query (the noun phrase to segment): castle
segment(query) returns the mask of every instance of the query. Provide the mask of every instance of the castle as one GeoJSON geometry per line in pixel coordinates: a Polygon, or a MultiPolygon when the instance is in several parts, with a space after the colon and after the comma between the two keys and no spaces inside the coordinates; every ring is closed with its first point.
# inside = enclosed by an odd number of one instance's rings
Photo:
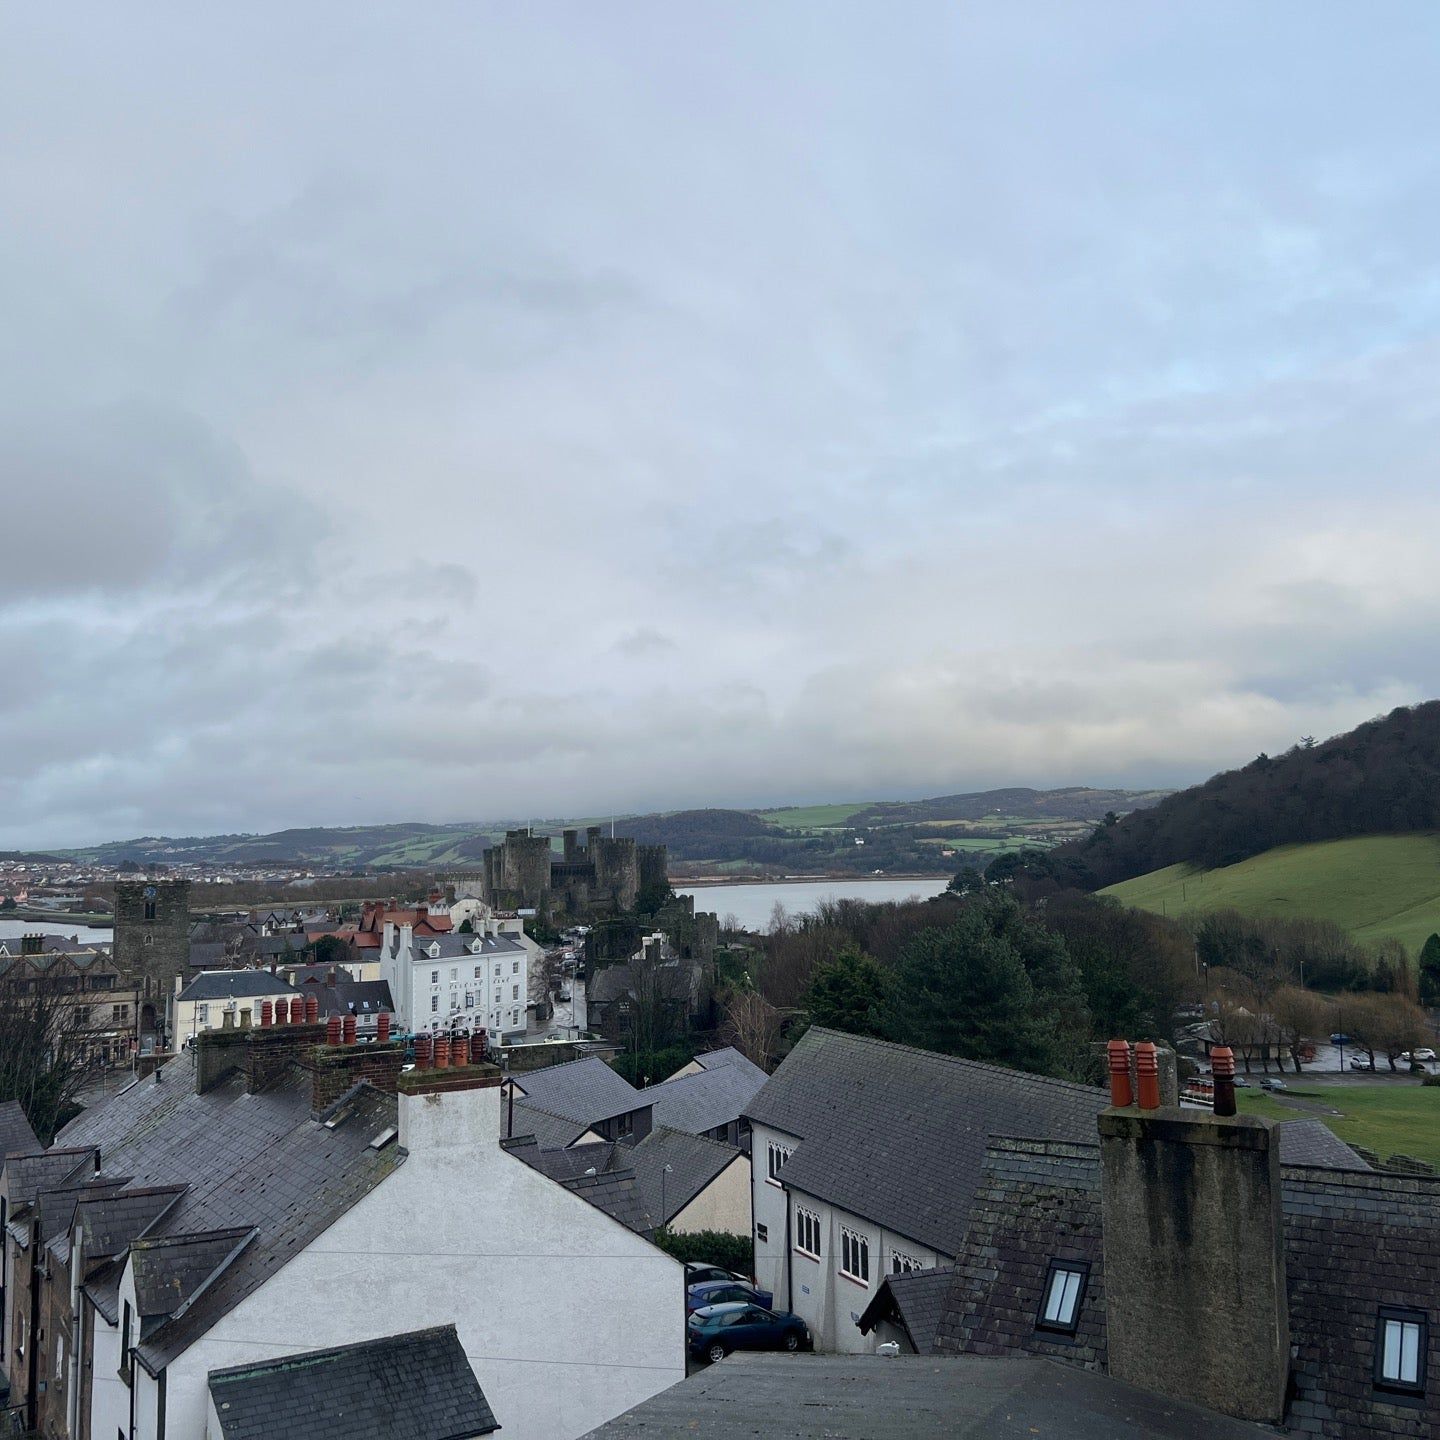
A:
{"type": "Polygon", "coordinates": [[[532,908],[547,918],[552,915],[584,916],[599,911],[631,911],[642,894],[663,895],[667,889],[667,851],[664,845],[639,845],[632,837],[604,837],[600,826],[590,826],[581,845],[577,828],[564,830],[562,854],[553,854],[550,837],[527,828],[508,831],[503,841],[484,852],[483,899],[497,910],[532,908]]]}

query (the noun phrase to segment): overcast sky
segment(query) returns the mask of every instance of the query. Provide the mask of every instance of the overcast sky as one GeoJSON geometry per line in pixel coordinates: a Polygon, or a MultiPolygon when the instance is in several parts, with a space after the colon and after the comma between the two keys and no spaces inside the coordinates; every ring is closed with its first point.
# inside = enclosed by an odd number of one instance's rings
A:
{"type": "Polygon", "coordinates": [[[0,846],[402,819],[446,820],[932,794],[1004,783],[1179,784],[1440,691],[1440,32],[1433,4],[767,4],[184,4],[11,4],[0,15],[0,846]]]}

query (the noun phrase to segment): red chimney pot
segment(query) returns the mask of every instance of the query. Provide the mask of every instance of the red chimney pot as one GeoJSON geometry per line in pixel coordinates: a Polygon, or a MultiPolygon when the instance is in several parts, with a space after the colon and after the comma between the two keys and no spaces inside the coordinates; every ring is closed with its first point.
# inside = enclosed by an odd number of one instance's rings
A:
{"type": "Polygon", "coordinates": [[[343,1043],[348,1046],[356,1044],[356,1036],[357,1022],[354,1013],[347,1013],[342,1020],[343,1043]]]}
{"type": "Polygon", "coordinates": [[[415,1045],[415,1064],[417,1069],[424,1070],[431,1068],[432,1062],[432,1049],[431,1040],[428,1035],[423,1034],[416,1036],[415,1045]]]}
{"type": "Polygon", "coordinates": [[[326,1042],[328,1046],[338,1046],[341,1042],[341,1035],[340,1016],[332,1015],[327,1019],[326,1042]]]}
{"type": "Polygon", "coordinates": [[[1139,1097],[1139,1107],[1143,1110],[1152,1110],[1160,1108],[1160,1097],[1157,1048],[1153,1042],[1143,1041],[1136,1044],[1136,1066],[1139,1097]]]}
{"type": "Polygon", "coordinates": [[[270,1000],[263,1000],[261,1006],[260,1023],[262,1028],[271,1028],[274,1022],[274,1003],[270,1000]]]}
{"type": "Polygon", "coordinates": [[[434,1046],[434,1068],[439,1069],[445,1069],[450,1067],[450,1046],[448,1038],[442,1035],[436,1038],[434,1046]]]}
{"type": "Polygon", "coordinates": [[[1232,1116],[1236,1115],[1235,1076],[1235,1062],[1232,1048],[1225,1046],[1216,1046],[1211,1053],[1211,1060],[1214,1095],[1214,1113],[1218,1116],[1232,1116]]]}
{"type": "Polygon", "coordinates": [[[452,1043],[452,1062],[454,1066],[463,1068],[470,1064],[470,1043],[468,1037],[461,1036],[456,1038],[452,1043]]]}
{"type": "Polygon", "coordinates": [[[1116,1039],[1109,1042],[1107,1048],[1110,1083],[1111,1105],[1117,1107],[1129,1107],[1133,1102],[1130,1074],[1130,1047],[1127,1041],[1116,1039]]]}
{"type": "Polygon", "coordinates": [[[318,997],[312,993],[306,996],[304,1002],[304,1019],[306,1023],[317,1023],[319,1018],[319,1010],[318,997]]]}
{"type": "Polygon", "coordinates": [[[377,1018],[377,1031],[376,1038],[378,1043],[383,1044],[388,1043],[391,1037],[391,1017],[389,1011],[381,1011],[377,1018]]]}
{"type": "Polygon", "coordinates": [[[288,1023],[289,1009],[289,1001],[283,998],[275,1003],[275,1023],[282,1026],[288,1023]]]}

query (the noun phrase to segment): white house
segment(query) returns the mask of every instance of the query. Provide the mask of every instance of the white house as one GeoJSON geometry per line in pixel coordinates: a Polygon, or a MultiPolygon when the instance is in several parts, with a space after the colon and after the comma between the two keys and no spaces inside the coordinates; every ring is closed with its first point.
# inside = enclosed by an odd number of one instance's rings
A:
{"type": "Polygon", "coordinates": [[[820,1351],[872,1352],[877,1334],[862,1334],[858,1324],[884,1278],[953,1263],[963,1239],[988,1137],[997,1134],[1043,1139],[1090,1141],[1105,1097],[1096,1089],[812,1026],[749,1105],[756,1282],[774,1292],[776,1304],[804,1317],[820,1351]]]}
{"type": "Polygon", "coordinates": [[[493,933],[415,935],[412,926],[385,922],[381,948],[381,978],[389,984],[399,1026],[403,1031],[443,1033],[486,1029],[493,1040],[507,1041],[525,1036],[528,998],[528,956],[525,946],[510,936],[493,933]]]}
{"type": "Polygon", "coordinates": [[[400,1074],[403,1046],[310,1047],[315,1026],[264,1031],[203,1033],[194,1051],[69,1126],[67,1147],[95,1145],[106,1171],[130,1176],[125,1189],[96,1199],[113,1210],[96,1230],[119,1254],[80,1256],[85,1338],[71,1353],[46,1354],[42,1371],[94,1377],[73,1391],[96,1440],[216,1440],[207,1430],[211,1377],[216,1371],[453,1323],[470,1367],[510,1440],[571,1440],[685,1376],[683,1267],[639,1235],[506,1151],[501,1144],[500,1074],[491,1066],[400,1074]],[[350,1082],[359,1075],[376,1081],[387,1061],[400,1093],[350,1082]],[[132,1189],[147,1210],[143,1224],[124,1219],[132,1189]],[[168,1178],[178,1199],[156,1190],[168,1178]]]}
{"type": "Polygon", "coordinates": [[[192,1040],[199,1032],[223,1028],[227,1014],[231,1026],[259,1025],[263,1001],[291,1000],[299,994],[288,982],[265,969],[205,971],[186,981],[183,976],[176,976],[176,992],[172,1005],[171,1032],[178,1042],[192,1040]]]}

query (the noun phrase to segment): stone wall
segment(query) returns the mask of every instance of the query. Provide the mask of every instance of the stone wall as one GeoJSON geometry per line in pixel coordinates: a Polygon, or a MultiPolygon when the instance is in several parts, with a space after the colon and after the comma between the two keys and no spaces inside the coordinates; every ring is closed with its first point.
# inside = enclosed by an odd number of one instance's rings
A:
{"type": "Polygon", "coordinates": [[[114,929],[113,958],[122,976],[135,978],[138,990],[136,1035],[156,1033],[166,1022],[166,1004],[173,993],[175,977],[186,973],[189,959],[190,884],[188,880],[117,881],[114,887],[114,929]]]}

